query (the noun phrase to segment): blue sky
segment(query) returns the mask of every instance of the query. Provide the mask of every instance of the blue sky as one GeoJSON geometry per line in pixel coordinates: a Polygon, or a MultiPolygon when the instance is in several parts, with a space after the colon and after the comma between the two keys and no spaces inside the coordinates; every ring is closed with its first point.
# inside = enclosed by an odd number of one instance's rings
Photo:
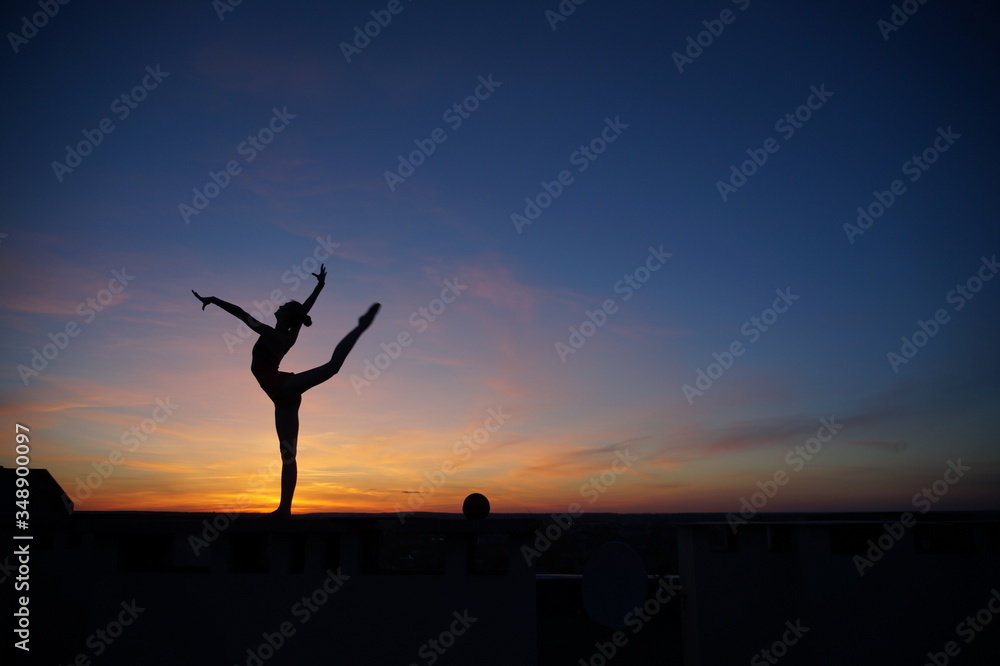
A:
{"type": "MultiPolygon", "coordinates": [[[[938,503],[941,509],[995,508],[1000,458],[996,445],[998,291],[991,263],[1000,248],[995,187],[996,10],[969,2],[924,4],[886,39],[877,22],[891,19],[891,3],[585,3],[551,28],[556,2],[398,4],[402,9],[347,61],[342,45],[388,4],[247,1],[220,16],[211,3],[64,5],[25,42],[9,35],[1,67],[10,91],[3,168],[5,212],[0,264],[8,288],[2,300],[4,413],[34,429],[33,465],[48,468],[85,508],[265,509],[277,494],[272,465],[277,457],[269,402],[249,374],[251,340],[232,343],[236,321],[214,307],[202,313],[190,289],[243,305],[308,296],[317,256],[328,266],[329,281],[283,370],[300,371],[321,363],[372,301],[384,307],[338,376],[304,396],[297,504],[303,510],[395,511],[399,505],[454,511],[473,489],[492,497],[497,512],[565,508],[627,448],[638,460],[589,509],[607,511],[730,511],[785,464],[785,453],[814,436],[822,418],[835,417],[844,428],[772,499],[766,510],[901,509],[958,457],[973,469],[938,503]],[[444,483],[421,487],[499,407],[511,415],[444,483]],[[178,406],[97,483],[85,481],[168,396],[178,406]],[[947,319],[907,363],[893,366],[887,358],[941,308],[947,319]],[[511,221],[565,170],[573,178],[529,226],[511,221]],[[745,348],[701,396],[683,391],[736,341],[745,348]],[[844,230],[897,180],[900,194],[862,235],[844,230]],[[354,380],[402,332],[413,339],[370,385],[354,380]],[[54,334],[75,323],[80,331],[36,375],[24,372],[54,334]],[[434,136],[446,138],[391,190],[385,174],[434,136]],[[89,319],[78,309],[123,270],[134,278],[89,319]],[[557,351],[610,298],[613,310],[572,355],[557,351]],[[743,327],[775,305],[776,289],[798,297],[752,340],[743,327]],[[749,157],[768,156],[724,201],[718,185],[749,157]],[[225,184],[196,216],[183,214],[216,173],[225,184]],[[101,138],[70,172],[54,166],[89,136],[101,138]],[[658,265],[627,301],[618,281],[658,265]],[[679,71],[674,54],[689,48],[688,37],[708,45],[679,71]],[[933,162],[914,180],[903,164],[927,150],[933,162]],[[959,309],[947,295],[959,285],[981,289],[959,309]],[[444,306],[425,329],[413,325],[414,312],[444,306]],[[452,303],[434,305],[448,281],[462,285],[452,303]],[[775,124],[791,112],[804,119],[791,135],[775,124]],[[120,98],[145,82],[127,116],[120,98]],[[661,248],[670,258],[646,264],[651,251],[661,248]],[[457,127],[455,104],[467,105],[457,127]]],[[[5,33],[22,32],[39,5],[14,2],[4,13],[5,33]]]]}

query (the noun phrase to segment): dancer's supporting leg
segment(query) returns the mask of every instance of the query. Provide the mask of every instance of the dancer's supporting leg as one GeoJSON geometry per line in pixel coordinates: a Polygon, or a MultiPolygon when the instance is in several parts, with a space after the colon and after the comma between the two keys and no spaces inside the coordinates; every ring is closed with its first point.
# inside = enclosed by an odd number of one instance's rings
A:
{"type": "Polygon", "coordinates": [[[292,501],[297,479],[297,466],[296,459],[299,424],[298,411],[301,401],[301,394],[290,400],[275,404],[275,425],[279,440],[282,463],[280,490],[280,500],[278,508],[273,514],[285,517],[290,515],[292,501]]]}

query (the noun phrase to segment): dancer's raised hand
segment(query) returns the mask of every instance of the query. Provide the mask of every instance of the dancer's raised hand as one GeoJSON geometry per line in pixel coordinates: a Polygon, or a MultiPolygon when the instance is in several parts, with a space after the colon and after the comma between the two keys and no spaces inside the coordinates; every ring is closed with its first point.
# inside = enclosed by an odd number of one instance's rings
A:
{"type": "Polygon", "coordinates": [[[321,284],[325,284],[326,273],[325,264],[321,264],[320,271],[319,273],[312,273],[313,276],[317,278],[318,282],[321,284]]]}
{"type": "Polygon", "coordinates": [[[211,304],[212,297],[203,297],[193,290],[192,289],[192,293],[202,302],[202,310],[204,310],[208,304],[211,304]]]}

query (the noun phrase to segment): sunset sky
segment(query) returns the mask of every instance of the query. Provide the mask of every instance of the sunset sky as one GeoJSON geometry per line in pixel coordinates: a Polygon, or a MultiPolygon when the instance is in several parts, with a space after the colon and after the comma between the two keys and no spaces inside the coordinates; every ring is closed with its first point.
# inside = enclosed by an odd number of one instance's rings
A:
{"type": "Polygon", "coordinates": [[[779,470],[789,475],[764,510],[914,510],[913,498],[958,460],[969,469],[933,506],[940,509],[1000,509],[1000,394],[997,160],[997,10],[978,2],[926,3],[894,29],[891,2],[586,2],[564,17],[557,2],[245,2],[233,7],[201,0],[163,4],[70,2],[46,18],[34,2],[7,2],[3,13],[5,105],[0,270],[3,276],[2,407],[8,435],[0,462],[13,466],[15,423],[30,427],[32,468],[47,468],[82,510],[266,511],[277,506],[278,451],[271,404],[249,372],[252,338],[240,338],[236,320],[215,306],[203,312],[191,289],[255,310],[309,295],[320,258],[329,272],[327,285],[282,370],[302,371],[322,363],[372,302],[384,305],[336,378],[304,395],[294,511],[457,511],[470,491],[486,493],[496,512],[563,512],[574,501],[595,512],[733,511],[779,470]],[[807,460],[793,451],[821,431],[825,443],[807,460]]]}

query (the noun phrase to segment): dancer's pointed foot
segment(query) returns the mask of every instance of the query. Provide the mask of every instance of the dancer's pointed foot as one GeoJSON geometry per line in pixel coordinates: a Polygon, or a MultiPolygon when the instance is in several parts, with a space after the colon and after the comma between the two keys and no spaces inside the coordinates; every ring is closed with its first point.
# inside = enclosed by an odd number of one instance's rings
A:
{"type": "Polygon", "coordinates": [[[374,303],[364,315],[359,318],[359,326],[366,329],[371,325],[380,308],[380,303],[374,303]]]}
{"type": "Polygon", "coordinates": [[[291,514],[290,509],[283,509],[279,507],[279,508],[267,515],[273,518],[285,519],[290,518],[291,514]]]}

